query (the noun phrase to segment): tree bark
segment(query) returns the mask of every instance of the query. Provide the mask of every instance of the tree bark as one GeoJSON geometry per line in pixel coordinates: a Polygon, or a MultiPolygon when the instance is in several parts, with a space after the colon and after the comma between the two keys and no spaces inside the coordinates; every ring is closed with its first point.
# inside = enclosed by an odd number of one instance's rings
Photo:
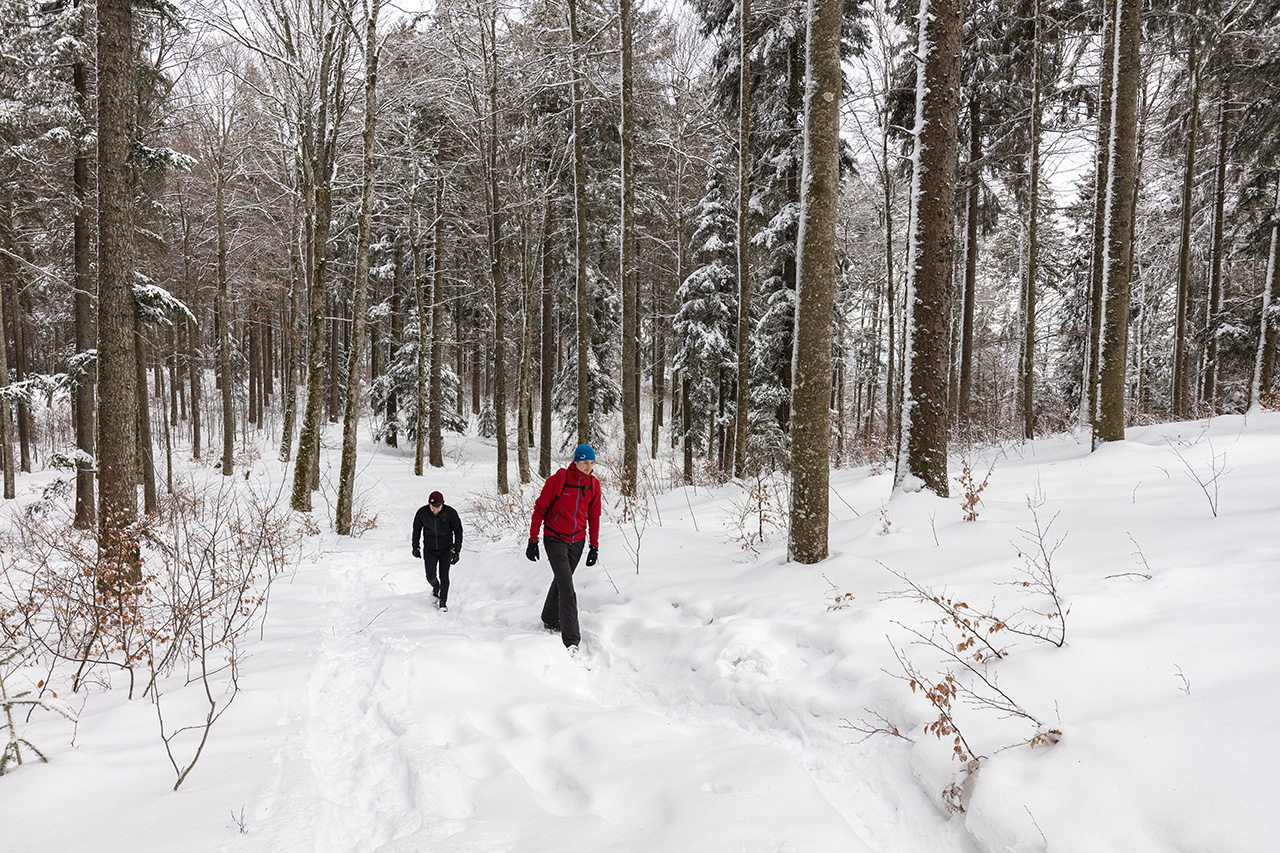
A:
{"type": "Polygon", "coordinates": [[[835,287],[835,241],[839,194],[839,123],[842,88],[840,53],[843,1],[839,0],[809,0],[803,172],[797,258],[797,296],[792,375],[792,463],[793,477],[789,553],[796,561],[810,565],[828,557],[828,515],[831,420],[830,415],[833,310],[835,287]]]}
{"type": "Polygon", "coordinates": [[[911,225],[905,305],[911,315],[906,330],[902,411],[902,444],[895,475],[895,487],[915,487],[906,480],[912,477],[941,497],[948,496],[947,457],[947,400],[950,281],[954,243],[954,200],[961,38],[963,15],[960,0],[921,0],[919,52],[924,61],[918,72],[911,225]]]}
{"type": "Polygon", "coordinates": [[[1040,184],[1041,88],[1041,15],[1039,0],[1034,1],[1034,26],[1032,76],[1032,95],[1030,121],[1029,183],[1027,218],[1027,251],[1023,292],[1023,316],[1024,326],[1020,364],[1021,384],[1021,403],[1024,439],[1029,440],[1034,437],[1035,416],[1034,403],[1034,374],[1036,291],[1039,261],[1038,224],[1040,184]]]}
{"type": "MultiPolygon", "coordinates": [[[[740,8],[738,164],[737,249],[738,307],[736,336],[737,378],[734,449],[732,472],[735,477],[745,477],[748,434],[749,407],[750,319],[751,294],[749,270],[750,246],[750,181],[751,159],[750,133],[751,127],[750,60],[752,22],[750,0],[739,0],[740,8]]],[[[810,15],[818,14],[816,10],[811,10],[810,15]]],[[[839,28],[837,24],[837,41],[839,37],[839,28]]]]}
{"type": "Polygon", "coordinates": [[[1098,426],[1098,406],[1100,354],[1104,290],[1103,270],[1106,253],[1106,210],[1111,164],[1110,146],[1114,89],[1116,37],[1116,0],[1101,0],[1103,21],[1102,60],[1100,69],[1098,134],[1095,169],[1095,186],[1093,235],[1093,250],[1091,254],[1089,304],[1089,340],[1082,389],[1081,417],[1096,433],[1098,426]]]}
{"type": "Polygon", "coordinates": [[[980,101],[976,89],[971,95],[969,105],[970,132],[969,167],[966,207],[966,233],[959,380],[957,411],[959,425],[967,428],[971,418],[972,374],[977,264],[979,251],[978,236],[978,223],[981,181],[982,133],[980,101]]]}
{"type": "Polygon", "coordinates": [[[358,221],[355,286],[352,309],[352,327],[347,366],[347,378],[344,402],[342,450],[337,504],[335,514],[335,529],[340,536],[352,535],[354,487],[362,369],[365,349],[373,203],[376,168],[375,154],[377,106],[377,80],[379,53],[377,42],[377,20],[382,0],[371,0],[367,6],[364,56],[366,67],[363,142],[362,193],[358,221]]]}
{"type": "Polygon", "coordinates": [[[134,339],[137,390],[137,405],[136,418],[137,428],[138,476],[143,487],[144,499],[144,513],[150,517],[158,512],[158,499],[155,476],[154,453],[150,421],[150,408],[148,396],[147,373],[147,351],[143,323],[135,311],[134,324],[134,339]]]}
{"type": "Polygon", "coordinates": [[[620,269],[622,298],[622,388],[623,456],[619,491],[624,496],[636,495],[638,480],[639,410],[637,359],[637,336],[638,332],[635,231],[635,172],[634,167],[635,125],[632,92],[632,0],[619,0],[619,22],[621,45],[621,247],[620,269]]]}
{"type": "Polygon", "coordinates": [[[219,319],[219,374],[222,409],[222,448],[221,471],[224,476],[231,476],[234,468],[234,437],[235,427],[232,388],[231,359],[231,322],[228,299],[227,262],[227,220],[225,202],[225,178],[220,172],[216,179],[217,259],[217,311],[219,319]]]}
{"type": "Polygon", "coordinates": [[[1224,214],[1225,210],[1227,153],[1228,141],[1228,111],[1229,87],[1225,77],[1220,92],[1217,126],[1217,153],[1215,167],[1214,196],[1214,214],[1210,253],[1209,296],[1205,320],[1206,345],[1201,399],[1213,413],[1218,411],[1218,382],[1219,366],[1217,336],[1218,318],[1222,309],[1223,296],[1224,214]]]}
{"type": "MultiPolygon", "coordinates": [[[[1189,86],[1191,99],[1187,122],[1181,194],[1181,201],[1173,364],[1171,382],[1172,413],[1175,419],[1185,419],[1190,416],[1189,379],[1186,332],[1191,289],[1190,272],[1194,182],[1195,178],[1200,98],[1200,77],[1197,53],[1198,41],[1193,28],[1189,28],[1187,51],[1187,63],[1190,74],[1189,86]]],[[[1193,20],[1198,12],[1198,4],[1193,2],[1191,14],[1193,20]]]]}
{"type": "MultiPolygon", "coordinates": [[[[94,284],[92,277],[91,239],[89,217],[90,154],[85,139],[78,139],[73,166],[73,180],[75,203],[73,226],[75,347],[78,354],[83,354],[94,348],[94,284]]],[[[96,519],[94,500],[94,454],[95,388],[92,375],[84,371],[77,378],[74,392],[76,445],[82,456],[76,462],[76,487],[74,527],[83,530],[93,529],[96,519]]],[[[87,65],[78,52],[73,65],[73,84],[76,106],[87,127],[93,117],[89,113],[90,84],[87,65]]],[[[84,38],[83,14],[77,17],[78,36],[84,38]]],[[[84,0],[77,0],[76,5],[80,6],[84,0]]]]}
{"type": "Polygon", "coordinates": [[[1278,177],[1272,213],[1272,224],[1266,276],[1263,288],[1260,331],[1253,380],[1251,384],[1249,405],[1251,409],[1260,405],[1271,391],[1274,382],[1277,340],[1280,335],[1280,316],[1276,316],[1280,308],[1280,214],[1280,177],[1278,177]]]}
{"type": "Polygon", "coordinates": [[[133,226],[134,196],[130,161],[134,140],[136,85],[133,69],[132,8],[130,0],[97,0],[98,20],[98,276],[98,387],[112,391],[100,397],[98,413],[99,553],[106,573],[99,582],[119,592],[141,580],[140,554],[132,527],[137,518],[136,463],[137,390],[133,339],[135,308],[133,294],[134,249],[133,226]]]}
{"type": "MultiPolygon", "coordinates": [[[[433,233],[433,248],[431,314],[429,462],[432,467],[440,468],[444,467],[442,433],[443,409],[443,393],[441,381],[444,352],[444,317],[445,303],[444,284],[444,223],[442,214],[444,182],[443,174],[438,170],[435,185],[435,213],[433,233]]],[[[458,403],[461,408],[462,392],[459,383],[458,403]]],[[[459,370],[458,375],[460,384],[462,375],[459,370]]]]}
{"type": "Polygon", "coordinates": [[[588,344],[587,279],[586,168],[582,139],[582,93],[580,41],[577,19],[577,0],[568,0],[569,25],[572,49],[571,60],[573,64],[572,105],[572,119],[574,176],[577,343],[577,398],[576,427],[578,444],[589,441],[588,344]]]}
{"type": "Polygon", "coordinates": [[[1134,236],[1133,205],[1136,188],[1138,93],[1140,73],[1141,0],[1116,0],[1116,33],[1113,102],[1110,141],[1111,156],[1105,216],[1106,230],[1106,254],[1103,259],[1104,312],[1100,340],[1098,421],[1093,440],[1095,449],[1104,442],[1124,440],[1126,377],[1131,268],[1128,251],[1134,236]]]}
{"type": "Polygon", "coordinates": [[[541,247],[541,310],[540,403],[540,429],[538,475],[544,479],[551,475],[552,409],[555,373],[554,307],[552,258],[549,246],[551,229],[551,212],[550,191],[544,195],[543,224],[544,235],[541,247]]]}

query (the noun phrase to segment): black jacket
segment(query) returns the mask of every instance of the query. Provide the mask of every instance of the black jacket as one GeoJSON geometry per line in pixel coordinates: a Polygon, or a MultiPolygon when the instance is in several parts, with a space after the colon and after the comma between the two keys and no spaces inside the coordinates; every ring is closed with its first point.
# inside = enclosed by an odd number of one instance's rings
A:
{"type": "Polygon", "coordinates": [[[413,528],[413,548],[418,551],[420,536],[423,549],[427,550],[460,552],[463,539],[462,527],[458,514],[453,508],[446,504],[441,509],[439,513],[433,513],[428,505],[423,506],[416,512],[413,528]]]}

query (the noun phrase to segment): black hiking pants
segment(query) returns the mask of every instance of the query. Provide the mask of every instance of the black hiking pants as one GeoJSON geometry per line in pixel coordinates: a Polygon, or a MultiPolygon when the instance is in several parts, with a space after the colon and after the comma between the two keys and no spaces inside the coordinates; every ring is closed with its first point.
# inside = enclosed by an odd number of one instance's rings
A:
{"type": "Polygon", "coordinates": [[[576,646],[580,643],[580,634],[576,594],[573,583],[573,574],[580,559],[585,545],[585,538],[574,543],[569,543],[548,535],[543,536],[543,546],[553,572],[553,578],[542,611],[542,620],[545,625],[553,627],[558,625],[565,647],[576,646]]]}
{"type": "Polygon", "coordinates": [[[441,606],[446,606],[449,587],[449,572],[452,561],[452,553],[450,549],[441,550],[423,549],[422,553],[425,566],[426,577],[431,587],[438,597],[441,606]]]}

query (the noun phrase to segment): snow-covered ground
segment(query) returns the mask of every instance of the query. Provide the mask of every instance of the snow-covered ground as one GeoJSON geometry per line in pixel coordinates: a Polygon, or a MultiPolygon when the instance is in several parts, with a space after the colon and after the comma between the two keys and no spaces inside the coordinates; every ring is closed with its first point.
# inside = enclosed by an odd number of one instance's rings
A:
{"type": "MultiPolygon", "coordinates": [[[[412,514],[438,488],[468,523],[475,495],[493,491],[493,450],[476,439],[452,440],[445,470],[414,478],[411,454],[362,444],[359,501],[377,525],[358,538],[312,537],[298,569],[275,582],[263,634],[250,642],[236,701],[214,727],[205,753],[177,793],[152,704],[113,690],[67,696],[79,724],[41,710],[18,727],[49,759],[0,777],[0,851],[13,851],[600,851],[1216,851],[1275,851],[1280,833],[1280,738],[1273,720],[1280,690],[1280,413],[1130,429],[1129,440],[1089,453],[1087,439],[1060,437],[973,454],[968,460],[979,483],[993,465],[975,521],[964,521],[960,496],[890,495],[891,472],[833,471],[831,558],[815,567],[789,563],[778,535],[752,550],[733,521],[747,501],[742,485],[666,491],[631,524],[609,497],[598,566],[577,570],[584,643],[576,660],[538,622],[550,569],[523,559],[524,532],[488,541],[470,527],[445,614],[436,610],[409,541],[412,514]],[[939,605],[906,594],[909,582],[963,611],[1004,657],[980,660],[939,605]],[[947,708],[978,769],[952,758],[954,735],[925,733],[940,717],[924,690],[954,683],[960,691],[947,708]],[[1065,641],[1060,645],[1012,633],[1017,626],[1065,641]]],[[[257,464],[249,483],[282,482],[286,473],[268,458],[257,464]]],[[[44,675],[24,671],[8,676],[10,694],[44,675]]]]}

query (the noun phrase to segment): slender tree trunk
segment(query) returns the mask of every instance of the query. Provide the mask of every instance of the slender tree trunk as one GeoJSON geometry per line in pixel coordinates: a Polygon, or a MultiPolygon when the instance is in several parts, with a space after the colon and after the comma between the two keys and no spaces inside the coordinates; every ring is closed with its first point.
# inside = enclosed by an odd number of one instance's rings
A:
{"type": "Polygon", "coordinates": [[[188,316],[186,320],[187,330],[187,366],[189,373],[191,421],[192,427],[192,459],[201,459],[201,417],[200,368],[197,351],[198,329],[194,318],[188,316]]]}
{"type": "Polygon", "coordinates": [[[297,380],[301,332],[300,328],[301,316],[300,308],[302,284],[302,264],[297,233],[291,225],[290,244],[290,278],[287,299],[287,327],[283,336],[285,363],[282,383],[284,395],[284,414],[279,458],[281,462],[288,462],[292,454],[293,433],[297,416],[297,380]]]}
{"type": "Polygon", "coordinates": [[[247,340],[248,398],[247,421],[261,429],[260,410],[260,363],[259,338],[256,320],[257,306],[249,306],[248,310],[249,314],[245,322],[245,336],[247,340]]]}
{"type": "Polygon", "coordinates": [[[792,376],[792,494],[789,554],[799,563],[812,564],[828,557],[828,514],[831,422],[830,413],[833,314],[835,285],[835,241],[839,194],[839,122],[842,88],[840,49],[843,0],[811,0],[809,7],[805,109],[804,161],[797,256],[798,282],[792,376]]]}
{"type": "Polygon", "coordinates": [[[316,484],[314,474],[318,464],[319,447],[326,373],[326,307],[327,249],[331,210],[330,190],[326,183],[315,186],[314,218],[310,226],[313,236],[310,241],[313,255],[308,301],[309,314],[307,392],[292,486],[291,507],[296,510],[310,512],[312,506],[311,493],[316,484]]]}
{"type": "Polygon", "coordinates": [[[493,348],[494,372],[494,408],[497,449],[497,494],[509,494],[507,438],[505,284],[502,256],[503,227],[498,166],[499,137],[497,128],[499,71],[496,38],[496,10],[484,24],[482,29],[488,33],[489,55],[485,58],[489,101],[487,153],[490,273],[493,290],[495,317],[493,348]]]}
{"type": "Polygon", "coordinates": [[[632,0],[619,0],[619,25],[621,36],[621,256],[620,267],[622,298],[622,377],[623,461],[619,493],[627,497],[636,494],[638,478],[639,418],[638,376],[636,368],[638,330],[635,231],[635,172],[634,168],[635,126],[632,93],[632,0]]]}
{"type": "MultiPolygon", "coordinates": [[[[389,338],[387,348],[387,365],[393,365],[403,336],[402,299],[404,270],[401,234],[397,232],[393,240],[394,264],[394,273],[392,281],[391,306],[389,321],[389,338]]],[[[391,447],[398,447],[399,403],[397,390],[392,382],[387,395],[385,414],[386,422],[386,443],[391,447]]]]}
{"type": "Polygon", "coordinates": [[[1107,228],[1106,251],[1103,261],[1104,308],[1100,348],[1099,371],[1098,420],[1093,443],[1095,448],[1106,442],[1124,440],[1126,378],[1131,268],[1128,251],[1134,235],[1133,206],[1136,183],[1138,108],[1137,101],[1140,73],[1141,0],[1116,0],[1116,33],[1113,100],[1110,145],[1113,160],[1110,164],[1105,220],[1107,228]]]}
{"type": "Polygon", "coordinates": [[[958,423],[967,430],[971,417],[972,378],[977,264],[979,251],[978,226],[981,180],[982,134],[980,101],[976,89],[970,96],[969,108],[970,128],[969,165],[969,181],[967,189],[966,214],[965,271],[964,273],[959,380],[957,404],[958,423]]]}
{"type": "MultiPolygon", "coordinates": [[[[736,336],[737,382],[733,464],[732,472],[735,477],[745,477],[749,416],[750,316],[751,291],[749,271],[750,243],[750,186],[751,152],[750,139],[751,119],[750,60],[752,22],[750,0],[740,0],[738,165],[737,246],[738,310],[736,336]]],[[[815,7],[810,14],[819,14],[815,7]]]]}
{"type": "MultiPolygon", "coordinates": [[[[1194,182],[1195,178],[1200,96],[1200,77],[1197,53],[1198,39],[1189,26],[1187,62],[1190,73],[1189,87],[1191,99],[1187,122],[1181,198],[1181,222],[1178,259],[1178,269],[1174,339],[1174,356],[1171,381],[1172,408],[1175,419],[1185,419],[1190,416],[1189,383],[1186,331],[1191,289],[1190,273],[1194,182]]],[[[1193,3],[1191,13],[1193,20],[1198,12],[1198,3],[1193,3]]]]}
{"type": "Polygon", "coordinates": [[[134,324],[134,339],[137,389],[138,389],[136,418],[137,428],[138,472],[144,494],[144,513],[150,517],[158,512],[158,498],[156,485],[154,461],[154,450],[150,422],[150,409],[147,382],[147,350],[142,321],[135,312],[134,324]]]}
{"type": "MultiPolygon", "coordinates": [[[[441,381],[444,353],[444,321],[445,299],[444,259],[445,237],[442,211],[443,203],[444,178],[442,172],[437,172],[435,187],[435,213],[433,233],[433,249],[431,315],[429,464],[438,469],[444,466],[442,433],[443,409],[443,391],[441,381]]],[[[461,410],[462,393],[459,384],[458,397],[459,414],[461,410]]],[[[460,384],[462,374],[459,370],[458,379],[460,384]]]]}
{"type": "MultiPolygon", "coordinates": [[[[92,279],[91,239],[89,217],[90,204],[89,187],[90,156],[85,139],[78,139],[73,166],[73,180],[75,203],[73,226],[75,343],[77,354],[83,354],[94,348],[94,283],[92,279]]],[[[76,445],[81,454],[76,463],[76,490],[74,527],[83,530],[93,529],[96,518],[94,500],[94,470],[95,438],[94,434],[95,388],[92,375],[85,371],[77,375],[74,393],[76,445]]],[[[78,52],[73,65],[73,83],[77,108],[87,127],[92,120],[88,106],[90,91],[87,65],[78,52]]],[[[78,36],[84,37],[83,15],[78,20],[78,36]]],[[[84,0],[77,0],[78,7],[84,0]]]]}
{"type": "Polygon", "coordinates": [[[1103,20],[1102,60],[1100,69],[1098,134],[1096,155],[1093,235],[1093,250],[1091,254],[1089,304],[1089,341],[1085,366],[1081,411],[1082,421],[1090,423],[1096,434],[1098,427],[1098,407],[1100,352],[1105,283],[1103,276],[1104,259],[1107,253],[1106,236],[1106,210],[1108,191],[1110,185],[1112,116],[1114,92],[1116,37],[1116,0],[1101,0],[1103,20]]]}
{"type": "Polygon", "coordinates": [[[1035,416],[1034,401],[1034,374],[1036,291],[1039,261],[1038,225],[1040,182],[1041,86],[1041,16],[1039,0],[1034,1],[1034,25],[1031,115],[1030,120],[1029,193],[1027,216],[1027,249],[1023,298],[1023,318],[1024,324],[1021,360],[1021,403],[1024,440],[1034,439],[1035,416]]]}
{"type": "Polygon", "coordinates": [[[415,304],[417,331],[418,335],[415,370],[415,457],[414,470],[415,476],[423,476],[426,455],[428,424],[427,390],[428,386],[427,355],[430,313],[427,282],[424,273],[423,252],[418,203],[421,174],[420,168],[415,167],[414,183],[410,195],[408,224],[411,259],[411,278],[415,304]]]}
{"type": "MultiPolygon", "coordinates": [[[[0,454],[2,454],[3,476],[3,498],[9,500],[16,498],[15,466],[12,442],[11,407],[7,397],[0,397],[0,454]]],[[[0,384],[7,386],[10,382],[7,347],[0,343],[0,384]]],[[[8,258],[0,255],[0,282],[8,277],[8,268],[14,263],[8,258]]],[[[5,311],[3,298],[0,298],[0,331],[5,327],[5,311]]]]}
{"type": "Polygon", "coordinates": [[[232,389],[231,358],[231,318],[229,312],[227,270],[227,221],[225,203],[225,178],[220,174],[216,179],[217,255],[217,309],[219,320],[219,374],[222,408],[222,448],[221,471],[224,476],[231,476],[234,468],[234,432],[235,428],[232,389]]]}
{"type": "Polygon", "coordinates": [[[540,405],[540,431],[538,473],[544,480],[551,475],[552,414],[553,393],[555,377],[554,305],[552,256],[550,251],[551,217],[550,190],[543,197],[543,239],[541,247],[541,310],[540,405]]]}
{"type": "Polygon", "coordinates": [[[1277,177],[1276,195],[1273,204],[1271,233],[1266,276],[1263,288],[1260,332],[1249,402],[1250,408],[1259,407],[1271,391],[1274,381],[1277,352],[1277,339],[1280,334],[1280,258],[1280,177],[1277,177]]]}
{"type": "Polygon", "coordinates": [[[1220,92],[1217,126],[1217,150],[1214,187],[1214,214],[1210,253],[1209,296],[1206,318],[1206,346],[1202,390],[1202,400],[1212,412],[1218,411],[1218,386],[1219,364],[1217,337],[1218,318],[1222,309],[1223,296],[1224,214],[1225,210],[1227,153],[1229,132],[1228,127],[1228,112],[1229,88],[1225,77],[1220,92]]]}
{"type": "MultiPolygon", "coordinates": [[[[26,337],[20,277],[16,272],[10,277],[7,292],[10,303],[10,323],[12,330],[13,355],[12,362],[14,381],[21,383],[27,379],[26,337]]],[[[19,399],[15,404],[18,435],[20,470],[25,473],[30,473],[32,469],[30,446],[30,419],[29,406],[25,400],[19,399]]],[[[19,255],[16,238],[12,245],[14,252],[19,255]]]]}
{"type": "Polygon", "coordinates": [[[575,220],[576,300],[577,314],[577,443],[585,443],[589,440],[588,345],[587,279],[586,168],[582,137],[583,122],[580,41],[577,19],[577,0],[568,0],[569,23],[572,49],[573,75],[572,133],[573,137],[575,220]]]}
{"type": "Polygon", "coordinates": [[[98,126],[98,387],[112,390],[100,397],[98,410],[99,552],[106,574],[99,582],[119,591],[140,581],[140,554],[132,526],[137,518],[136,463],[137,389],[133,338],[135,308],[133,294],[134,249],[133,234],[134,193],[130,158],[133,148],[136,89],[133,65],[132,8],[130,0],[97,0],[98,20],[98,126]]]}
{"type": "Polygon", "coordinates": [[[366,67],[363,142],[362,191],[358,222],[355,286],[352,309],[352,327],[348,358],[343,420],[343,434],[338,495],[335,517],[335,532],[344,536],[352,534],[354,488],[361,384],[366,335],[366,322],[376,158],[377,78],[379,54],[377,42],[377,20],[382,0],[373,0],[366,7],[367,12],[364,53],[366,67]]]}

